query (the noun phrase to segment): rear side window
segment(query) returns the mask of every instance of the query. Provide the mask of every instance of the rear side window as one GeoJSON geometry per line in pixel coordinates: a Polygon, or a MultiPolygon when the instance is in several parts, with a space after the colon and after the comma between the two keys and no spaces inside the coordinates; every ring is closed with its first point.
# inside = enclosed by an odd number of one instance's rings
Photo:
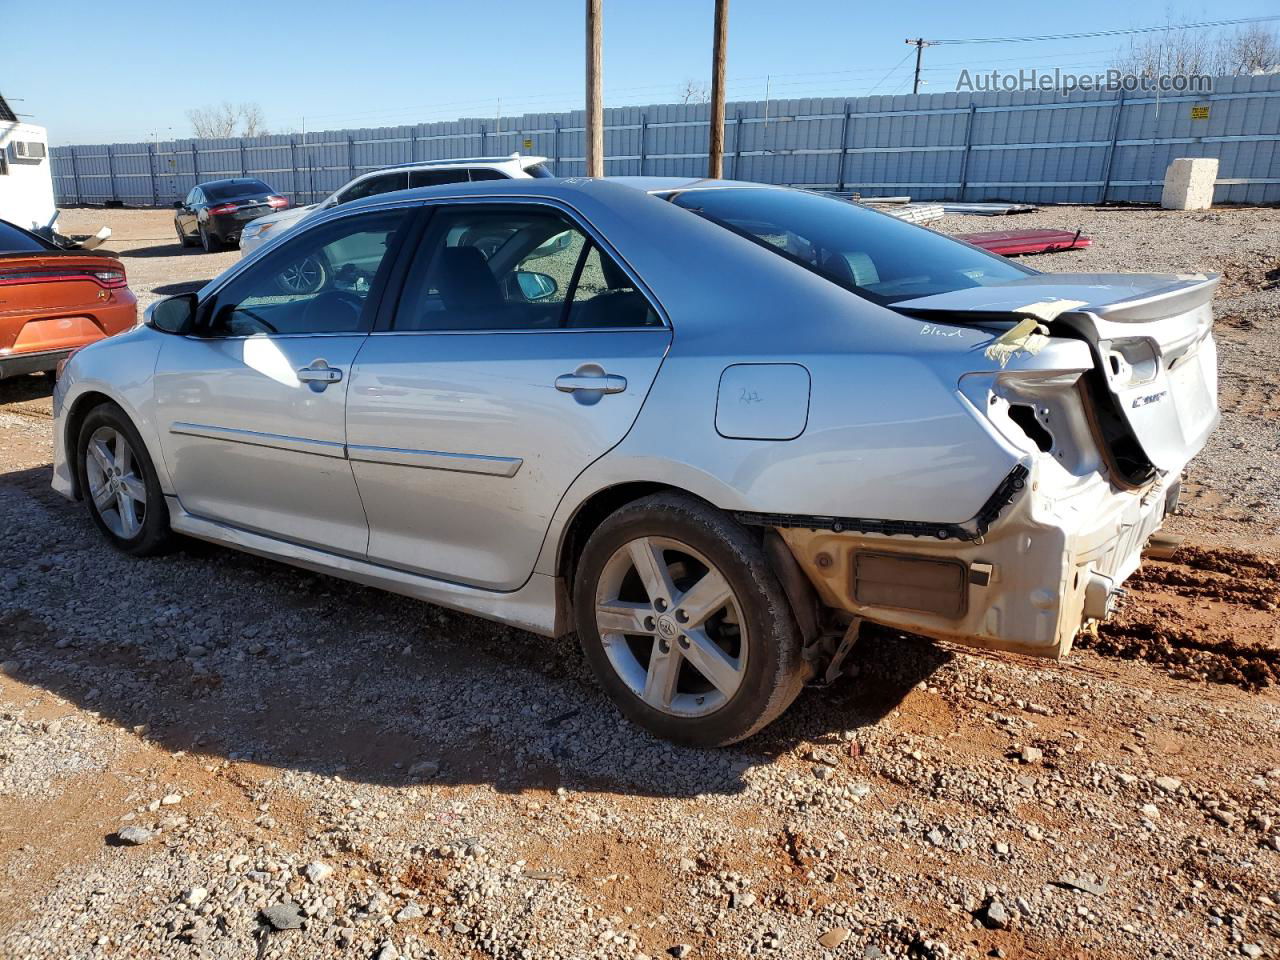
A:
{"type": "Polygon", "coordinates": [[[1035,272],[945,236],[843,200],[804,191],[760,188],[715,188],[676,192],[669,200],[800,265],[842,287],[875,302],[889,306],[897,301],[1020,279],[1035,272]]]}
{"type": "Polygon", "coordinates": [[[443,170],[419,169],[410,171],[410,187],[425,187],[468,182],[468,172],[465,168],[443,170]]]}
{"type": "Polygon", "coordinates": [[[504,207],[480,204],[443,207],[436,211],[411,266],[394,322],[395,331],[473,331],[577,329],[613,329],[663,325],[661,319],[628,276],[582,229],[559,211],[528,204],[504,207]]]}
{"type": "Polygon", "coordinates": [[[504,180],[509,179],[506,175],[496,170],[488,168],[481,168],[470,170],[470,178],[472,182],[481,181],[504,180]]]}
{"type": "Polygon", "coordinates": [[[0,253],[27,252],[42,252],[52,249],[51,245],[46,244],[33,235],[4,221],[0,221],[0,253]]]}
{"type": "Polygon", "coordinates": [[[258,180],[249,180],[230,183],[206,185],[203,189],[206,196],[213,201],[255,194],[268,194],[272,192],[266,184],[258,180]]]}
{"type": "Polygon", "coordinates": [[[524,172],[533,178],[551,178],[555,176],[546,162],[541,162],[524,167],[524,172]]]}

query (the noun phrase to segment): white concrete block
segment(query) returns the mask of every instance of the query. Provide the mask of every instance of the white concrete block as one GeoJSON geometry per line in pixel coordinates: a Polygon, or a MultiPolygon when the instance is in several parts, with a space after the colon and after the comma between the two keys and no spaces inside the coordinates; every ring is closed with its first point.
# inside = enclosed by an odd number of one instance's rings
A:
{"type": "Polygon", "coordinates": [[[1166,209],[1179,210],[1201,210],[1212,208],[1215,182],[1217,178],[1219,162],[1217,158],[1179,158],[1172,161],[1166,172],[1163,188],[1161,206],[1166,209]]]}

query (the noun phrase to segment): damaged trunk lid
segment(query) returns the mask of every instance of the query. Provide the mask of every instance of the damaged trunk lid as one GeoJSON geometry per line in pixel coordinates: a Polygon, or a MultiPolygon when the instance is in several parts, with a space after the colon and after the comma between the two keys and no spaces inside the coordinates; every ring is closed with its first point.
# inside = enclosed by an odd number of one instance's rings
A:
{"type": "Polygon", "coordinates": [[[1096,366],[1086,385],[1096,426],[1118,465],[1132,483],[1141,483],[1152,470],[1178,470],[1202,447],[1218,420],[1216,350],[1212,336],[1211,298],[1218,281],[1217,275],[1101,274],[1041,274],[994,285],[973,287],[895,303],[892,309],[932,321],[956,323],[1019,323],[1030,318],[1048,329],[1049,335],[1081,338],[1090,344],[1096,366]]]}

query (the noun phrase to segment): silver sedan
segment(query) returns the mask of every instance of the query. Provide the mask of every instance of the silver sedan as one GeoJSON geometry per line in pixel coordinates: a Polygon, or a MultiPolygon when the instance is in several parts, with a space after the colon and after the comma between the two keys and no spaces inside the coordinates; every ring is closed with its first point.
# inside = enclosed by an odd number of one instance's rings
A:
{"type": "Polygon", "coordinates": [[[1177,499],[1181,471],[1218,419],[1210,276],[1046,275],[837,198],[745,183],[614,178],[466,184],[376,196],[319,215],[192,294],[157,302],[137,329],[75,353],[56,386],[55,489],[84,502],[109,541],[132,555],[158,553],[181,533],[419,598],[551,636],[576,631],[597,678],[627,716],[654,733],[690,744],[723,745],[751,735],[780,714],[806,683],[834,680],[864,620],[972,646],[1062,657],[1083,625],[1108,616],[1118,588],[1177,499]]]}

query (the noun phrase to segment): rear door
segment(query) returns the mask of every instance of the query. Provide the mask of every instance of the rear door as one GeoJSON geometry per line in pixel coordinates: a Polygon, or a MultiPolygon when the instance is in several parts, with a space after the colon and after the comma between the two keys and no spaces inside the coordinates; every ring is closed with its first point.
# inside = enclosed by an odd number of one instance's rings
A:
{"type": "Polygon", "coordinates": [[[670,341],[670,331],[640,283],[588,228],[553,206],[536,203],[445,203],[436,206],[392,315],[382,317],[355,364],[347,411],[348,452],[370,526],[369,559],[379,563],[494,590],[516,589],[529,577],[554,510],[576,475],[622,439],[633,424],[670,341]]]}

